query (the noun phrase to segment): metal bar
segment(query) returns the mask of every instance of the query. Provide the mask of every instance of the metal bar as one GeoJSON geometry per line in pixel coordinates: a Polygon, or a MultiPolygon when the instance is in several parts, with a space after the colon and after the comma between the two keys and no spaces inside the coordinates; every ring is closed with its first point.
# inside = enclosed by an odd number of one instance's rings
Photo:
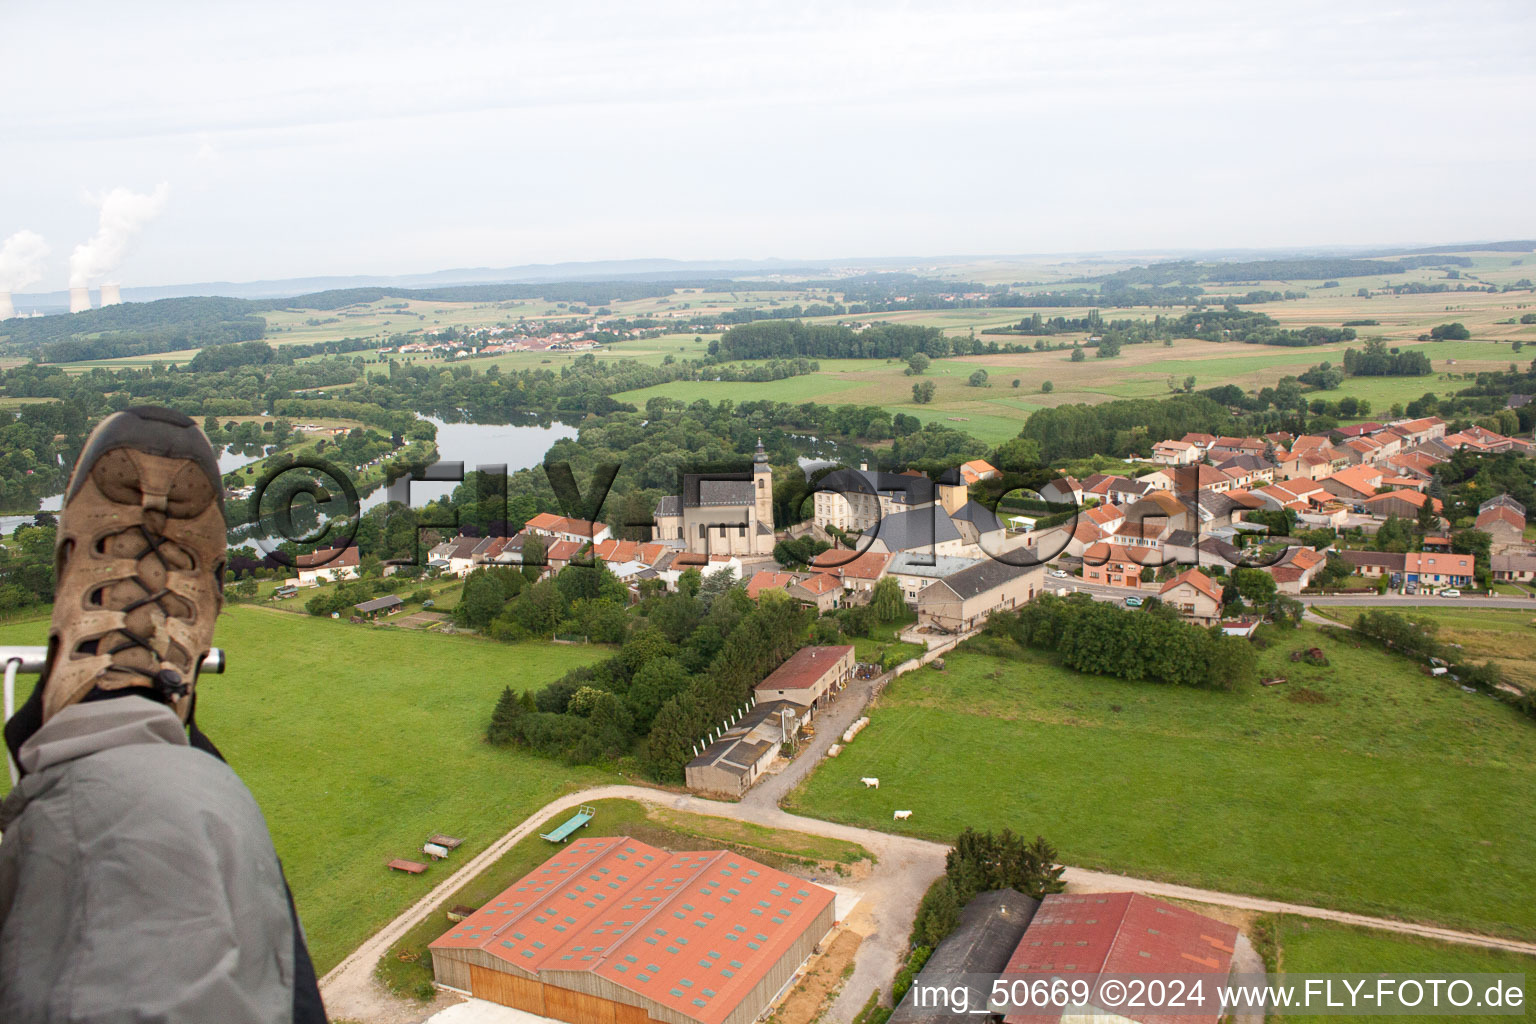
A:
{"type": "MultiPolygon", "coordinates": [[[[47,646],[0,646],[0,665],[7,665],[14,661],[19,662],[18,672],[22,674],[40,674],[46,662],[47,646]]],[[[224,673],[227,661],[222,648],[212,648],[205,656],[200,667],[200,672],[218,674],[224,673]]]]}

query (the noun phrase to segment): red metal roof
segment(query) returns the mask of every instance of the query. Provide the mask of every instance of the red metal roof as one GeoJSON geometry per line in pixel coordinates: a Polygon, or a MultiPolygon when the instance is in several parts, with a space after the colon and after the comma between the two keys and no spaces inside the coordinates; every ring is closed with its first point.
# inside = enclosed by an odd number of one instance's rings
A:
{"type": "MultiPolygon", "coordinates": [[[[1214,982],[1226,978],[1238,932],[1234,927],[1159,900],[1132,893],[1099,894],[1055,894],[1046,896],[1010,961],[1004,975],[1046,972],[1063,975],[1211,975],[1214,982]]],[[[1184,1014],[1155,1013],[1143,1016],[1126,1007],[1115,1008],[1118,1015],[1152,1024],[1216,1024],[1222,1008],[1208,997],[1201,1011],[1184,1014]]],[[[1010,1013],[1004,1024],[1050,1024],[1060,1019],[1060,1012],[1045,1014],[1010,1013]]]]}
{"type": "Polygon", "coordinates": [[[841,659],[855,650],[851,644],[830,646],[815,646],[802,648],[761,681],[755,688],[763,690],[784,690],[805,689],[812,686],[841,659]]]}
{"type": "Polygon", "coordinates": [[[625,836],[576,840],[430,944],[432,949],[480,949],[536,977],[542,971],[590,971],[704,1024],[721,1023],[834,899],[831,891],[734,854],[718,851],[669,853],[625,836]]]}

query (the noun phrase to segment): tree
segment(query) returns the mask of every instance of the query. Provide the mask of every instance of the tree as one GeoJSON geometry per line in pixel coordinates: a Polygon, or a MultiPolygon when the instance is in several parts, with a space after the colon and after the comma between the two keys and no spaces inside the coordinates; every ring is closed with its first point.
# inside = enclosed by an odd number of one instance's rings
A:
{"type": "Polygon", "coordinates": [[[1416,524],[1419,531],[1427,535],[1439,529],[1439,517],[1434,510],[1434,500],[1426,498],[1419,508],[1416,519],[1416,524]]]}
{"type": "Polygon", "coordinates": [[[919,383],[914,384],[912,389],[914,402],[918,404],[927,404],[931,402],[936,391],[936,386],[934,382],[925,380],[919,383]]]}
{"type": "Polygon", "coordinates": [[[1139,576],[1140,582],[1145,584],[1154,582],[1156,575],[1155,569],[1150,566],[1144,566],[1141,570],[1139,576]]]}
{"type": "Polygon", "coordinates": [[[1011,383],[1011,387],[1016,389],[1020,388],[1022,382],[1020,378],[1014,378],[1011,383]]]}
{"type": "Polygon", "coordinates": [[[1470,331],[1460,322],[1452,322],[1445,324],[1438,325],[1431,329],[1430,336],[1433,340],[1439,341],[1444,340],[1468,340],[1471,336],[1470,331]]]}
{"type": "Polygon", "coordinates": [[[907,367],[904,374],[911,376],[922,375],[930,365],[930,358],[922,352],[916,352],[907,358],[907,367]]]}
{"type": "Polygon", "coordinates": [[[885,576],[878,580],[871,593],[870,607],[875,615],[882,623],[895,621],[903,615],[905,608],[898,580],[892,576],[885,576]]]}
{"type": "Polygon", "coordinates": [[[1196,377],[1193,375],[1188,375],[1183,380],[1183,391],[1186,393],[1193,393],[1196,383],[1196,377]]]}
{"type": "Polygon", "coordinates": [[[1041,393],[1051,393],[1054,389],[1053,381],[1047,380],[1041,383],[1041,393]]]}
{"type": "Polygon", "coordinates": [[[517,738],[517,722],[528,710],[526,704],[507,685],[499,697],[494,709],[486,735],[487,740],[494,745],[505,745],[517,738]]]}
{"type": "Polygon", "coordinates": [[[1235,568],[1232,573],[1233,581],[1239,594],[1248,605],[1255,607],[1267,607],[1276,595],[1277,587],[1274,577],[1262,569],[1248,568],[1235,568]]]}
{"type": "Polygon", "coordinates": [[[1074,347],[1070,356],[1070,361],[1075,362],[1080,362],[1085,361],[1086,355],[1081,347],[1074,347]]]}
{"type": "Polygon", "coordinates": [[[969,376],[968,382],[969,386],[978,388],[990,386],[988,381],[989,375],[985,369],[978,369],[969,376]]]}

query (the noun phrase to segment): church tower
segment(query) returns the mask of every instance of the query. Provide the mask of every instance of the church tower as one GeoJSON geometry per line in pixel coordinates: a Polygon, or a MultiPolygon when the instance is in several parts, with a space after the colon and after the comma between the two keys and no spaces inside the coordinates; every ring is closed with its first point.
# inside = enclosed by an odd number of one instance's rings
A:
{"type": "Polygon", "coordinates": [[[773,510],[773,485],[772,470],[762,442],[759,437],[754,457],[753,478],[757,520],[772,531],[774,527],[773,510]]]}

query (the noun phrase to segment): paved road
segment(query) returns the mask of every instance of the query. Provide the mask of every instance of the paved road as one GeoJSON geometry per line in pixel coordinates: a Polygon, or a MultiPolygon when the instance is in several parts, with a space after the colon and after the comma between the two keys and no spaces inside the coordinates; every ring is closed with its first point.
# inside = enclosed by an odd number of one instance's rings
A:
{"type": "MultiPolygon", "coordinates": [[[[720,802],[643,787],[617,785],[596,787],[552,801],[441,882],[411,908],[372,937],[321,979],[322,993],[331,1016],[371,1022],[415,1019],[399,1015],[410,1008],[386,994],[372,976],[374,965],[401,936],[423,918],[438,911],[449,895],[551,816],[593,800],[621,798],[861,844],[879,859],[871,875],[861,884],[876,933],[861,948],[855,972],[826,1017],[837,1024],[850,1020],[875,986],[886,992],[914,916],[917,897],[942,873],[946,845],[794,815],[770,805],[720,802]]],[[[1268,913],[1282,913],[1536,956],[1536,943],[1279,901],[1068,867],[1063,877],[1074,891],[1137,891],[1153,896],[1268,913]]]]}

